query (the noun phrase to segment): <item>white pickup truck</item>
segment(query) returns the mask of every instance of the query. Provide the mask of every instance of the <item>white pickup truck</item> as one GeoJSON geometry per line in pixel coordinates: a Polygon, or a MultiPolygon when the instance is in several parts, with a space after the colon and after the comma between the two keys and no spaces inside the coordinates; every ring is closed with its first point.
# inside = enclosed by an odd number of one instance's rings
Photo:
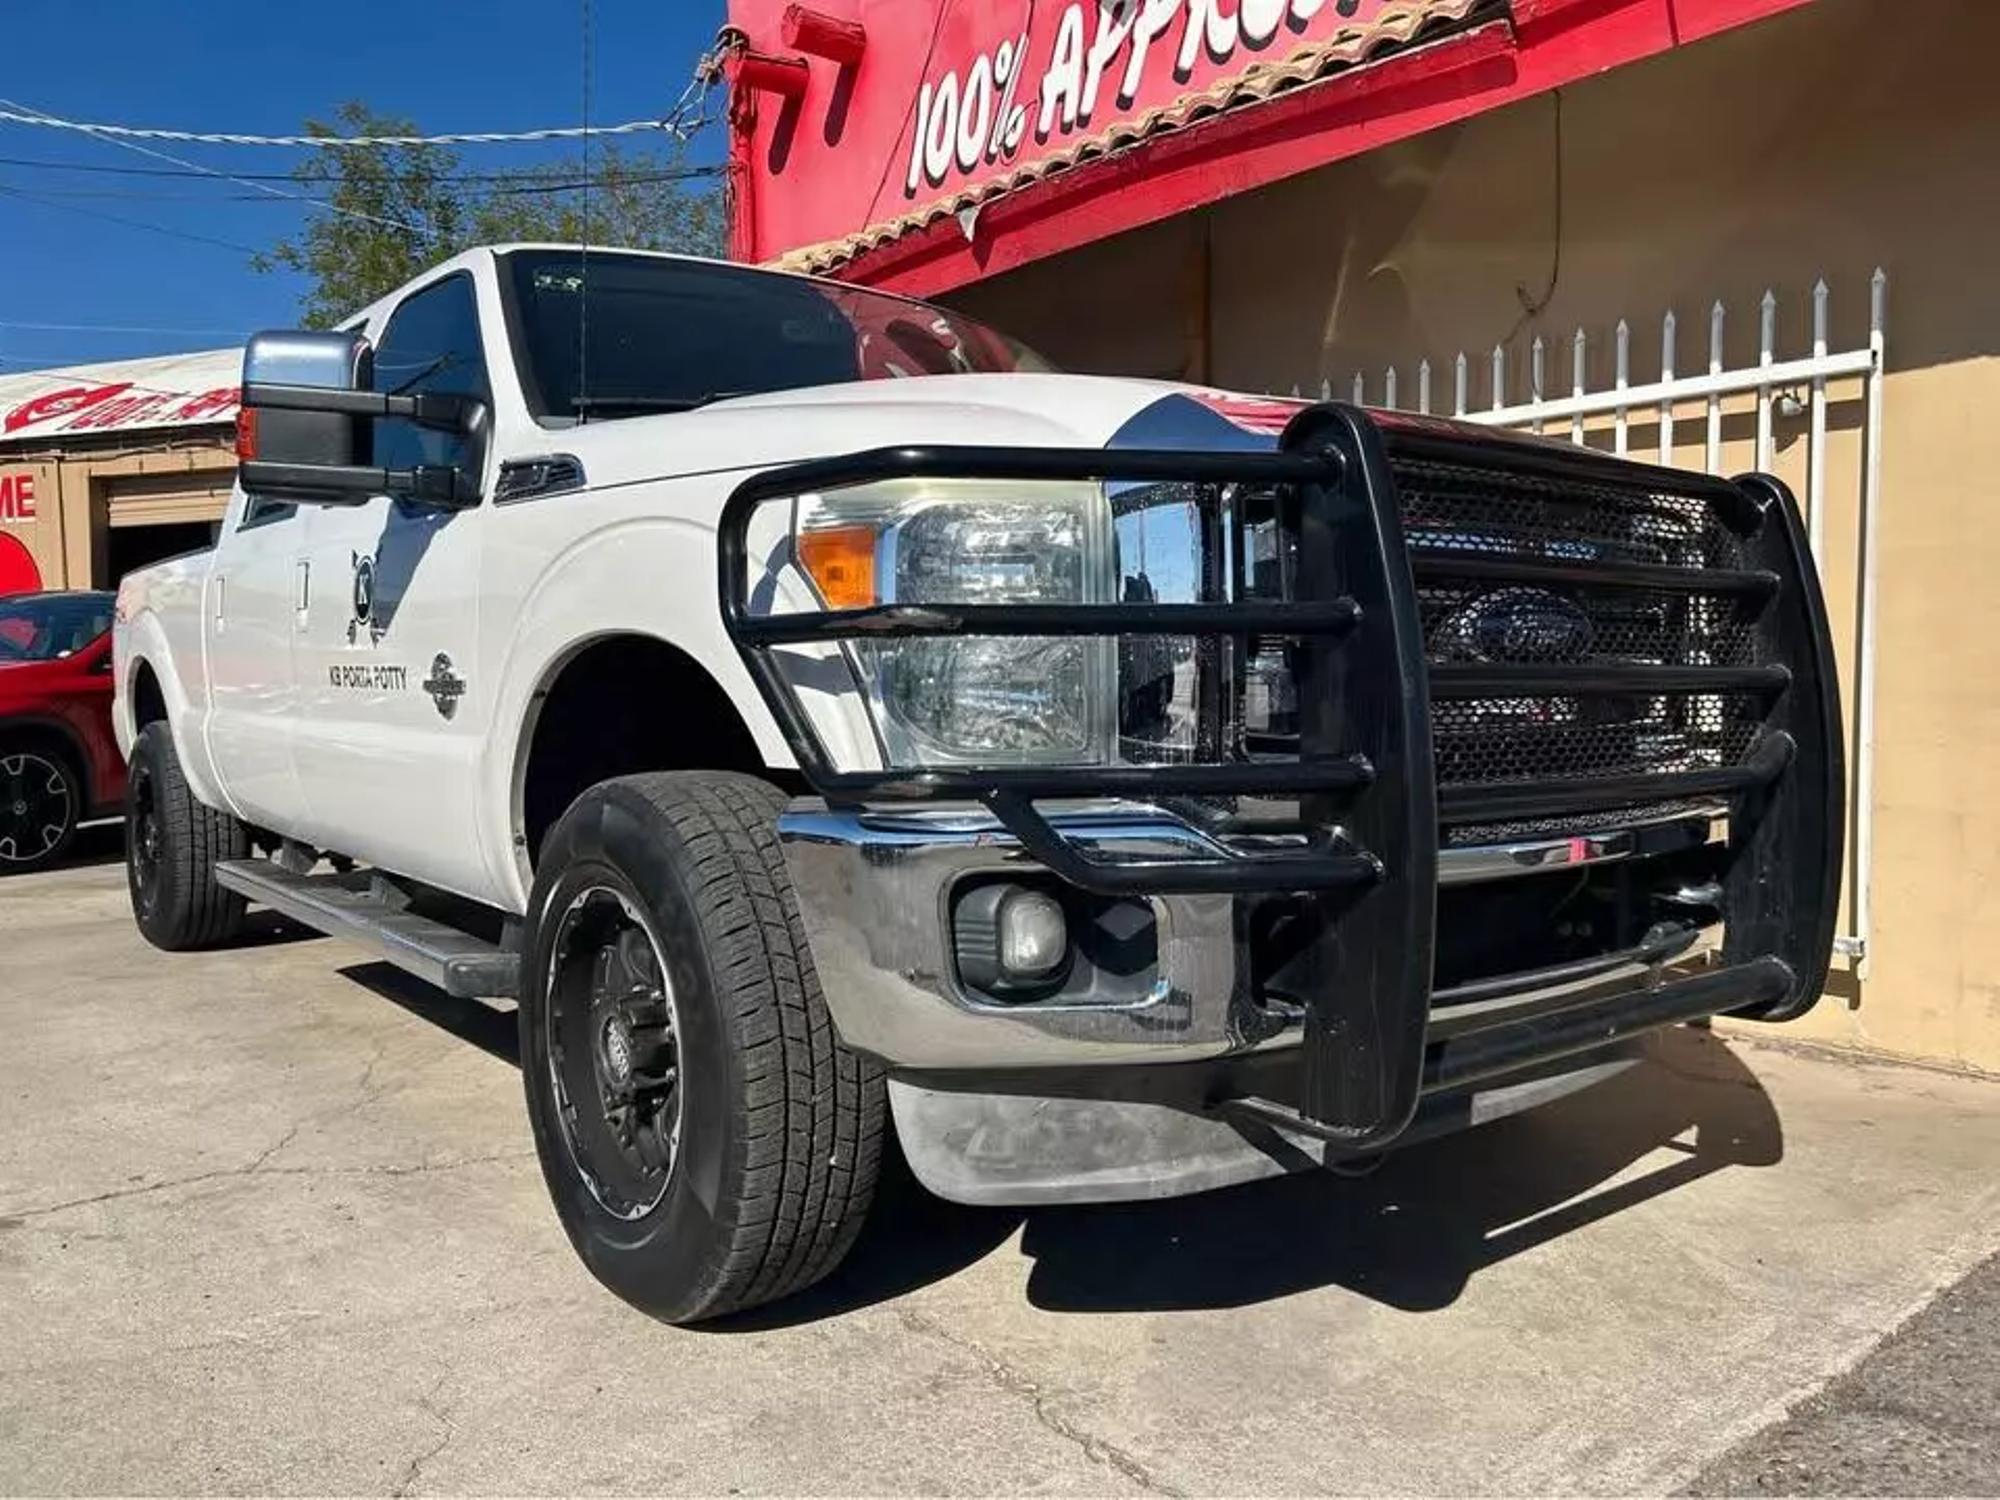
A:
{"type": "Polygon", "coordinates": [[[1813,1004],[1828,964],[1844,833],[1838,709],[1825,616],[1793,499],[1768,477],[1724,481],[1422,418],[1055,372],[1014,342],[955,313],[840,285],[680,257],[515,245],[458,255],[334,331],[259,334],[246,352],[239,483],[215,548],[127,577],[116,602],[116,730],[131,759],[129,884],[140,929],[166,950],[227,943],[254,902],[351,939],[457,995],[516,999],[525,1093],[548,1187],[578,1253],[611,1289],[666,1319],[695,1321],[787,1294],[827,1273],[856,1235],[892,1128],[921,1182],[965,1203],[1092,1201],[1194,1192],[1284,1171],[1343,1165],[1621,1073],[1648,1031],[1725,1012],[1780,1020],[1813,1004]]]}

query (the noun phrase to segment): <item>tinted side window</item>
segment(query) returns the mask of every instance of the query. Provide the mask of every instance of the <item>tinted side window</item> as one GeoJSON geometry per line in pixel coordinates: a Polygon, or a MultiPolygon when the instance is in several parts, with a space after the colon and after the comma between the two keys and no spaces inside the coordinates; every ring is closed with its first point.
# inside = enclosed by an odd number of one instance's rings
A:
{"type": "MultiPolygon", "coordinates": [[[[384,393],[444,392],[490,399],[487,372],[481,343],[473,282],[469,275],[457,274],[423,289],[402,303],[392,314],[374,355],[374,387],[384,393]]],[[[476,441],[465,436],[420,428],[400,420],[382,420],[376,424],[374,463],[383,467],[404,468],[424,464],[462,464],[476,471],[480,457],[476,441]]]]}

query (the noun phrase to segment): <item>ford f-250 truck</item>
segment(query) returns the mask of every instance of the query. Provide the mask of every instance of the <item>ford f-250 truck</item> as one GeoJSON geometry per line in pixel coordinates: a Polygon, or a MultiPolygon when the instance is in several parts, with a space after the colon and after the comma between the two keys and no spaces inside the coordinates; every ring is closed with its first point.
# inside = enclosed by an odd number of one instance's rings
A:
{"type": "Polygon", "coordinates": [[[1769,477],[1722,480],[1412,416],[1054,372],[1016,343],[953,312],[826,282],[668,256],[518,245],[456,256],[333,332],[259,334],[245,355],[240,478],[215,549],[128,577],[116,605],[117,734],[131,755],[130,888],[139,927],[163,949],[227,943],[251,901],[352,939],[459,996],[516,998],[525,1093],[546,1181],[572,1244],[608,1287],[668,1320],[694,1321],[784,1295],[827,1273],[854,1239],[891,1129],[921,1182],[958,1202],[1038,1204],[1182,1194],[1312,1166],[1339,1167],[1620,1074],[1647,1031],[1724,1012],[1777,1021],[1813,1004],[1828,966],[1843,839],[1840,733],[1827,623],[1794,500],[1769,477]]]}

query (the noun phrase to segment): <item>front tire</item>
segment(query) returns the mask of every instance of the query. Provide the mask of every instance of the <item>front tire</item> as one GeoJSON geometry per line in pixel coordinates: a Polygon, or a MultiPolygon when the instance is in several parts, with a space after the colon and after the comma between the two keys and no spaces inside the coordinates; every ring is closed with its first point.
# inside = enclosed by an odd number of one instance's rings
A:
{"type": "Polygon", "coordinates": [[[168,725],[157,720],[144,727],[134,745],[128,779],[126,853],[129,892],[137,926],[151,944],[167,951],[183,951],[222,944],[237,936],[244,924],[245,898],[220,886],[213,875],[219,861],[248,857],[248,832],[238,819],[198,802],[184,778],[168,725]]]}
{"type": "Polygon", "coordinates": [[[544,848],[529,909],[519,1024],[526,1099],[545,1178],[567,1236],[594,1276],[627,1301],[671,1323],[693,1323],[787,1296],[824,1277],[850,1248],[873,1196],[886,1120],[881,1069],[838,1043],[801,928],[774,827],[784,794],[758,779],[724,772],[672,772],[617,778],[586,791],[554,827],[544,848]]]}
{"type": "Polygon", "coordinates": [[[81,780],[67,756],[37,743],[0,746],[0,873],[25,873],[47,867],[61,858],[73,840],[81,816],[84,796],[81,780]]]}

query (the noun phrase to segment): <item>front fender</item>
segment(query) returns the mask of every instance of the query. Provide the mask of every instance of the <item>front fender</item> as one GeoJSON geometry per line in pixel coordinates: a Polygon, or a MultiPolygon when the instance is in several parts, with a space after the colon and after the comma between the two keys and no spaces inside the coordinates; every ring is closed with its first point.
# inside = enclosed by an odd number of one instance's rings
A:
{"type": "MultiPolygon", "coordinates": [[[[487,738],[481,775],[479,829],[482,857],[512,910],[526,910],[529,869],[515,842],[520,817],[518,771],[526,754],[536,702],[572,657],[597,640],[616,635],[646,635],[676,647],[708,673],[732,702],[768,767],[787,769],[795,764],[785,741],[722,627],[716,596],[716,548],[714,527],[683,517],[654,515],[626,518],[593,530],[562,551],[539,573],[512,612],[500,654],[493,731],[487,738]]],[[[649,685],[634,682],[632,692],[646,692],[649,685]]]]}

